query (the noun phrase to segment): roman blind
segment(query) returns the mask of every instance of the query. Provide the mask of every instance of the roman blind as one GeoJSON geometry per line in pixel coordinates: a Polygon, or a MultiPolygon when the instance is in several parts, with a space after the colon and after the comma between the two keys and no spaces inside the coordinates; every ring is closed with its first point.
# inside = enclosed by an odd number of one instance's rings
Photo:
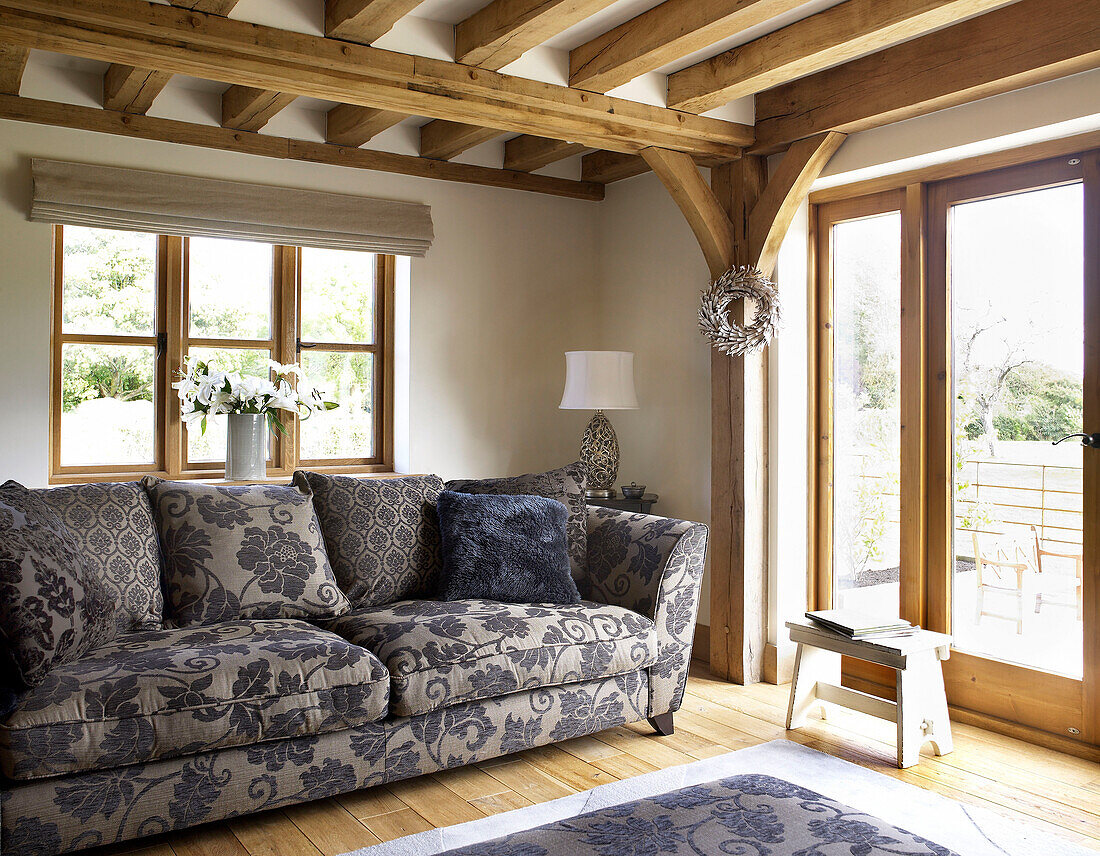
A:
{"type": "Polygon", "coordinates": [[[285,245],[354,250],[424,257],[434,236],[430,207],[422,204],[308,190],[295,189],[34,158],[32,162],[33,190],[30,220],[50,223],[176,235],[241,239],[285,245]]]}

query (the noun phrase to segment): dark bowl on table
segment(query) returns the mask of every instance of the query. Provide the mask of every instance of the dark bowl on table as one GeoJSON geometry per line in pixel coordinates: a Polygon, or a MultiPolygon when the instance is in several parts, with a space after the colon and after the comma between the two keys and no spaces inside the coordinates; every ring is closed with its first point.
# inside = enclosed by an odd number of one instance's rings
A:
{"type": "Polygon", "coordinates": [[[628,499],[640,499],[645,495],[646,486],[633,484],[629,485],[625,485],[621,487],[621,491],[624,497],[628,499]]]}

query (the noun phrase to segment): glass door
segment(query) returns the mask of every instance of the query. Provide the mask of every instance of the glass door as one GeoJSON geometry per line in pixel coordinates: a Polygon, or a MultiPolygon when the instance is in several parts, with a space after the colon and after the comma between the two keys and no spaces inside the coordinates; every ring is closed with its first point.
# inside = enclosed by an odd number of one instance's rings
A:
{"type": "Polygon", "coordinates": [[[1085,267],[1085,177],[1081,158],[1062,159],[942,182],[929,189],[929,367],[930,403],[928,624],[953,635],[955,655],[943,665],[952,705],[1073,738],[1096,739],[1090,706],[1097,667],[1095,647],[1085,640],[1096,633],[1096,616],[1086,606],[1095,582],[1089,521],[1097,520],[1095,475],[1085,468],[1089,457],[1100,453],[1073,437],[1055,446],[1060,438],[1100,427],[1097,404],[1100,367],[1085,360],[1085,342],[1100,337],[1095,309],[1091,313],[1085,267]]]}

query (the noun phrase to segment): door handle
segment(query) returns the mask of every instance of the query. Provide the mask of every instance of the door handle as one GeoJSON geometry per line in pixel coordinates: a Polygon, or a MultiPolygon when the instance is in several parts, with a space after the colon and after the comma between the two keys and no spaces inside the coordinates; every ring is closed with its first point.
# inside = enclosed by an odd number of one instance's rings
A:
{"type": "Polygon", "coordinates": [[[1057,445],[1067,440],[1074,438],[1081,438],[1081,445],[1092,448],[1100,448],[1100,433],[1094,433],[1090,434],[1084,433],[1073,433],[1065,436],[1056,441],[1052,441],[1052,445],[1057,445]]]}

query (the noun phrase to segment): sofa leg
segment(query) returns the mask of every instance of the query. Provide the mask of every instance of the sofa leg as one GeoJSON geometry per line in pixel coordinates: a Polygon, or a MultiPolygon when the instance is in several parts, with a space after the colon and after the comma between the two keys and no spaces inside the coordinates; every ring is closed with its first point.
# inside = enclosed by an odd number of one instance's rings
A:
{"type": "Polygon", "coordinates": [[[650,724],[659,736],[671,736],[674,732],[674,724],[672,711],[649,718],[648,720],[650,724]]]}

